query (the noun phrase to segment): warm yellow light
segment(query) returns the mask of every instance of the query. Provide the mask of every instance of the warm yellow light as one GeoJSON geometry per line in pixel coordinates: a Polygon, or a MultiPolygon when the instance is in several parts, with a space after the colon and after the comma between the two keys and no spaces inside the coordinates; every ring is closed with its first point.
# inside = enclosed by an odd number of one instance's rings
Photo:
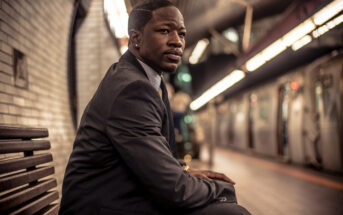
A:
{"type": "Polygon", "coordinates": [[[265,49],[263,50],[262,54],[265,61],[269,61],[270,60],[276,56],[287,48],[281,40],[279,39],[270,45],[265,49]]]}
{"type": "Polygon", "coordinates": [[[329,31],[329,29],[327,25],[324,25],[318,28],[318,30],[319,34],[322,35],[329,31]]]}
{"type": "Polygon", "coordinates": [[[123,54],[128,50],[128,46],[126,45],[122,46],[120,49],[120,53],[123,54]]]}
{"type": "Polygon", "coordinates": [[[256,55],[252,58],[247,61],[246,66],[247,70],[250,72],[254,71],[261,66],[276,56],[287,48],[281,40],[279,39],[270,45],[258,54],[256,55]]]}
{"type": "Polygon", "coordinates": [[[307,34],[314,30],[316,26],[314,24],[311,19],[309,19],[307,20],[296,27],[282,37],[282,41],[284,42],[285,46],[289,46],[291,45],[298,40],[303,37],[307,34]]]}
{"type": "Polygon", "coordinates": [[[234,70],[234,71],[230,73],[230,74],[220,81],[218,82],[199,97],[190,104],[190,108],[193,110],[197,110],[213,98],[215,97],[238,82],[245,77],[245,73],[243,71],[239,70],[234,70]]]}
{"type": "Polygon", "coordinates": [[[307,35],[305,36],[299,40],[295,42],[292,46],[292,50],[295,51],[296,51],[312,41],[312,37],[309,35],[307,35]]]}
{"type": "Polygon", "coordinates": [[[128,16],[124,0],[104,0],[104,10],[106,14],[111,28],[114,32],[117,38],[121,38],[128,37],[127,29],[128,23],[128,16]]]}
{"type": "Polygon", "coordinates": [[[254,71],[255,70],[261,66],[266,62],[263,57],[261,53],[256,55],[255,56],[247,61],[246,66],[247,70],[250,72],[254,71]]]}
{"type": "Polygon", "coordinates": [[[199,60],[209,43],[208,39],[201,39],[203,40],[199,40],[191,55],[189,59],[189,62],[192,64],[196,64],[199,60]]]}
{"type": "Polygon", "coordinates": [[[334,27],[338,25],[343,22],[343,14],[339,16],[334,19],[333,21],[335,25],[334,27]]]}
{"type": "Polygon", "coordinates": [[[249,72],[250,72],[254,71],[260,67],[268,61],[272,59],[279,54],[284,51],[287,47],[291,45],[298,40],[303,37],[307,34],[315,29],[315,25],[311,20],[310,18],[303,23],[294,28],[280,39],[279,39],[270,45],[262,51],[246,62],[246,67],[249,72]]]}
{"type": "MultiPolygon", "coordinates": [[[[322,26],[316,29],[316,25],[321,25],[336,15],[343,10],[343,0],[335,0],[321,10],[297,26],[257,54],[248,60],[245,64],[246,69],[251,73],[261,66],[272,59],[291,46],[292,50],[296,51],[312,41],[312,37],[308,34],[312,32],[312,36],[316,38],[322,35],[331,29],[343,22],[343,14],[322,26]]],[[[234,76],[233,72],[225,78],[213,86],[198,98],[190,104],[192,110],[196,110],[221,93],[246,76],[241,70],[234,70],[238,72],[234,76]],[[232,74],[229,82],[225,83],[225,80],[232,74]]]]}
{"type": "Polygon", "coordinates": [[[343,14],[342,14],[331,21],[327,23],[326,24],[321,26],[317,29],[312,32],[313,37],[316,38],[320,37],[321,36],[327,32],[343,22],[343,14]]]}
{"type": "Polygon", "coordinates": [[[297,50],[312,41],[311,36],[307,37],[306,35],[313,31],[312,35],[316,38],[322,35],[337,25],[339,25],[335,23],[341,23],[343,18],[339,17],[330,22],[323,26],[322,26],[315,30],[316,26],[315,23],[323,23],[334,16],[343,9],[343,0],[336,0],[308,19],[294,28],[286,34],[263,50],[250,59],[246,63],[246,67],[249,72],[253,72],[254,71],[275,57],[282,52],[288,47],[291,46],[294,51],[297,50]],[[334,10],[333,7],[337,7],[334,10]]]}
{"type": "Polygon", "coordinates": [[[317,25],[320,25],[324,23],[328,20],[330,19],[337,14],[342,10],[343,10],[343,0],[335,0],[333,1],[318,12],[313,16],[314,23],[317,25]]]}

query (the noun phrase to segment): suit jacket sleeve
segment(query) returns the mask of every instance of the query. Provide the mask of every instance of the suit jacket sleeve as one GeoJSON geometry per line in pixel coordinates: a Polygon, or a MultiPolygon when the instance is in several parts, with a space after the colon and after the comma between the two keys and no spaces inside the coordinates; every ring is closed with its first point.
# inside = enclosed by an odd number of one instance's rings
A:
{"type": "Polygon", "coordinates": [[[221,196],[234,192],[231,184],[215,181],[210,182],[190,176],[187,172],[185,172],[180,164],[172,155],[165,138],[161,133],[163,116],[164,118],[163,104],[156,90],[148,83],[141,81],[137,81],[130,84],[123,89],[113,103],[107,118],[107,134],[124,161],[139,180],[156,199],[160,200],[168,206],[176,207],[191,208],[202,206],[217,199],[221,196]]]}

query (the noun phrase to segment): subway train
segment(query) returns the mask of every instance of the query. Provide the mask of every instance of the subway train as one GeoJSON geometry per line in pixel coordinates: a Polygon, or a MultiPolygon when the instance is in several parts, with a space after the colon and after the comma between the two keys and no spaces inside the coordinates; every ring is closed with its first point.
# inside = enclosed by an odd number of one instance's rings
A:
{"type": "Polygon", "coordinates": [[[204,135],[204,142],[223,147],[227,147],[246,152],[250,152],[285,162],[310,166],[320,170],[339,173],[343,172],[342,116],[343,86],[343,53],[339,51],[334,51],[307,64],[294,69],[279,77],[251,89],[246,90],[220,102],[209,104],[205,110],[196,113],[197,124],[200,128],[199,135],[204,135]]]}

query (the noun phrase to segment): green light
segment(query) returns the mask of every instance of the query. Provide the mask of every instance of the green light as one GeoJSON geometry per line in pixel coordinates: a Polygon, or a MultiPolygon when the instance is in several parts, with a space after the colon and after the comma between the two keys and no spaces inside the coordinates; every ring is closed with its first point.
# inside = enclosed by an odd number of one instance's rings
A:
{"type": "Polygon", "coordinates": [[[192,78],[192,77],[189,73],[181,72],[180,72],[177,77],[179,81],[187,83],[191,82],[192,78]]]}
{"type": "Polygon", "coordinates": [[[189,115],[186,115],[184,118],[184,122],[187,124],[191,123],[193,121],[193,117],[189,115]]]}
{"type": "Polygon", "coordinates": [[[180,82],[182,79],[182,74],[184,73],[180,72],[179,72],[177,76],[177,78],[180,82]]]}
{"type": "Polygon", "coordinates": [[[190,74],[188,73],[183,73],[181,77],[181,80],[188,83],[189,82],[191,82],[192,78],[190,74]]]}

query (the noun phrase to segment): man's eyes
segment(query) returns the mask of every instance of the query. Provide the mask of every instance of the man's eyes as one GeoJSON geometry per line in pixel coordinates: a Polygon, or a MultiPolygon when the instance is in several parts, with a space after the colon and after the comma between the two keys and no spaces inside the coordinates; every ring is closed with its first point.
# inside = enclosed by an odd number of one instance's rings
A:
{"type": "Polygon", "coordinates": [[[169,32],[169,30],[167,29],[159,29],[158,32],[160,32],[164,34],[168,34],[169,32]]]}
{"type": "Polygon", "coordinates": [[[179,35],[181,37],[185,37],[186,35],[186,33],[184,32],[180,32],[179,35]]]}
{"type": "MultiPolygon", "coordinates": [[[[159,32],[163,34],[169,34],[170,32],[170,30],[168,29],[160,29],[156,31],[159,32]]],[[[186,32],[179,32],[178,35],[182,38],[184,38],[186,36],[186,32]]]]}

